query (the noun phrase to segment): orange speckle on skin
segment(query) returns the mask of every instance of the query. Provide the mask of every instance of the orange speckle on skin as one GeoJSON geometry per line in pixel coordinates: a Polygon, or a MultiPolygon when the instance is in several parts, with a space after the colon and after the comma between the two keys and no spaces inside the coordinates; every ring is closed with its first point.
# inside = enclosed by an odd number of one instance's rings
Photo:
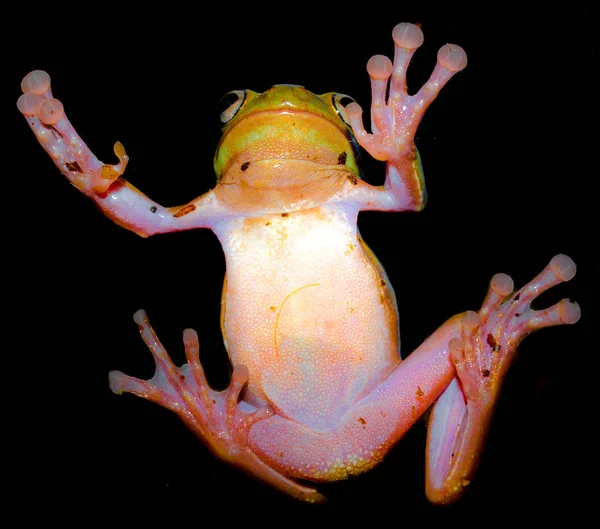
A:
{"type": "Polygon", "coordinates": [[[109,165],[104,165],[101,169],[100,173],[100,177],[105,180],[113,181],[117,179],[120,175],[120,173],[111,166],[109,165]]]}
{"type": "Polygon", "coordinates": [[[347,249],[344,253],[344,255],[348,255],[355,250],[356,246],[355,245],[350,243],[350,244],[346,245],[348,246],[348,251],[347,249]]]}
{"type": "Polygon", "coordinates": [[[364,425],[365,423],[366,425],[366,421],[362,418],[359,418],[358,421],[359,422],[364,425]]]}
{"type": "Polygon", "coordinates": [[[416,393],[417,397],[421,397],[425,394],[422,389],[418,385],[416,393]]]}
{"type": "Polygon", "coordinates": [[[197,208],[194,204],[188,204],[176,212],[173,216],[174,218],[178,218],[186,215],[192,212],[197,208]]]}

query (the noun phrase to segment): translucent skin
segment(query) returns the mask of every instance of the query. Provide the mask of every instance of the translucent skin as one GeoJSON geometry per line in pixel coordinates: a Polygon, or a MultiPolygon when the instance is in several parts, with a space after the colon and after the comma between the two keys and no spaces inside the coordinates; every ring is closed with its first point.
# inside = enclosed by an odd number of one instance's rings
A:
{"type": "Polygon", "coordinates": [[[579,307],[565,300],[545,310],[533,311],[529,304],[543,291],[574,276],[576,266],[567,256],[556,256],[534,280],[513,294],[513,281],[503,273],[493,277],[481,310],[452,316],[402,363],[399,357],[398,319],[394,294],[383,269],[357,233],[356,220],[359,210],[404,211],[424,207],[424,184],[413,138],[423,113],[445,83],[466,65],[466,56],[459,46],[444,45],[431,78],[415,96],[406,95],[405,76],[412,55],[424,39],[419,27],[400,23],[394,30],[395,62],[378,55],[367,63],[373,94],[371,110],[372,134],[364,129],[358,104],[336,108],[333,97],[316,96],[300,87],[276,86],[262,95],[262,106],[238,99],[224,115],[226,126],[216,162],[219,184],[211,191],[185,205],[167,209],[155,203],[121,178],[128,159],[120,142],[114,147],[120,162],[112,167],[97,160],[70,125],[60,102],[51,96],[49,75],[36,70],[25,77],[18,105],[40,142],[64,175],[117,223],[143,236],[203,226],[214,230],[226,254],[227,276],[223,291],[222,320],[223,335],[234,369],[230,388],[218,393],[208,387],[198,356],[198,339],[194,330],[183,331],[187,364],[175,368],[141,310],[133,316],[155,359],[157,374],[148,382],[112,371],[109,381],[114,392],[129,391],[172,409],[216,455],[276,488],[299,499],[315,503],[324,499],[315,489],[298,484],[291,477],[323,482],[340,479],[371,469],[437,398],[429,427],[427,449],[427,495],[434,503],[449,503],[459,498],[475,472],[500,387],[520,339],[538,328],[578,321],[579,307]],[[337,113],[350,125],[359,143],[375,158],[386,162],[386,182],[379,188],[357,178],[347,128],[337,113]],[[244,401],[238,398],[245,386],[244,401]]]}

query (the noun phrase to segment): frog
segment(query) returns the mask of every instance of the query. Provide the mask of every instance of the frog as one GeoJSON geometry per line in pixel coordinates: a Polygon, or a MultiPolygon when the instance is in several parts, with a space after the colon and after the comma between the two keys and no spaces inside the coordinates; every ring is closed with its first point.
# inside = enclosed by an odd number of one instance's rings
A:
{"type": "Polygon", "coordinates": [[[393,28],[394,59],[375,54],[366,65],[371,84],[370,133],[364,127],[362,107],[345,94],[334,92],[317,95],[298,85],[275,85],[263,93],[247,90],[231,91],[232,104],[221,114],[222,134],[214,157],[215,187],[184,205],[164,208],[122,178],[129,159],[120,141],[113,147],[119,163],[106,165],[95,156],[69,122],[62,103],[52,95],[49,74],[39,69],[25,75],[17,105],[42,147],[68,181],[93,202],[110,220],[142,237],[197,228],[212,229],[222,245],[226,266],[221,305],[221,331],[232,369],[230,385],[220,392],[210,387],[200,361],[198,334],[190,328],[182,331],[186,363],[176,367],[142,309],[133,318],[155,361],[155,375],[147,381],[112,370],[108,382],[114,394],[130,393],[172,410],[214,455],[256,479],[301,502],[320,503],[326,501],[317,484],[343,480],[375,468],[422,415],[429,413],[425,456],[426,496],[433,504],[448,505],[459,500],[475,476],[504,379],[521,341],[532,332],[550,326],[576,323],[582,314],[577,303],[564,299],[543,310],[534,310],[530,303],[543,292],[574,277],[577,265],[567,255],[557,254],[532,281],[517,290],[511,277],[500,272],[492,277],[480,309],[454,314],[403,360],[400,355],[399,313],[395,293],[385,270],[358,231],[359,211],[422,211],[427,201],[421,159],[413,138],[424,113],[450,79],[467,66],[466,52],[456,44],[441,46],[432,75],[417,92],[409,96],[405,77],[414,53],[423,43],[423,31],[416,24],[402,23],[393,28]],[[359,163],[360,148],[385,165],[385,182],[374,186],[363,179],[359,163]]]}

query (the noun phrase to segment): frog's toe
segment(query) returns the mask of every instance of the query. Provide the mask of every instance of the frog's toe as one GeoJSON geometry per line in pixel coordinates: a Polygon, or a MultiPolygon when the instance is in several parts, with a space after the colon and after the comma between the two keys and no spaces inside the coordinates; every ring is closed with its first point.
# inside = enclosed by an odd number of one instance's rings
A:
{"type": "Polygon", "coordinates": [[[411,59],[416,49],[422,45],[424,38],[422,31],[418,26],[410,23],[399,23],[394,28],[392,32],[394,44],[393,80],[390,89],[390,94],[393,98],[403,98],[406,94],[406,72],[411,59]]]}
{"type": "Polygon", "coordinates": [[[375,55],[368,60],[367,67],[367,71],[372,80],[388,80],[392,73],[392,64],[391,60],[387,57],[383,55],[375,55]]]}
{"type": "Polygon", "coordinates": [[[448,349],[452,360],[454,364],[461,363],[464,359],[464,345],[462,341],[458,338],[452,338],[448,344],[448,349]]]}
{"type": "Polygon", "coordinates": [[[454,44],[447,44],[442,46],[438,52],[437,59],[439,65],[454,73],[463,70],[467,64],[467,55],[463,48],[454,44]]]}
{"type": "Polygon", "coordinates": [[[476,312],[472,311],[467,311],[463,316],[461,322],[462,328],[468,331],[472,331],[480,325],[481,321],[480,316],[476,312]]]}
{"type": "Polygon", "coordinates": [[[490,286],[491,290],[496,294],[500,296],[505,296],[509,294],[513,291],[514,287],[514,282],[511,277],[503,273],[499,273],[494,275],[491,281],[490,286]]]}
{"type": "Polygon", "coordinates": [[[573,302],[567,299],[562,299],[557,305],[557,309],[558,315],[562,323],[569,324],[576,323],[580,319],[581,315],[581,310],[577,302],[573,302]]]}
{"type": "Polygon", "coordinates": [[[576,272],[576,264],[568,255],[560,254],[553,257],[549,265],[552,271],[557,278],[561,281],[567,281],[571,280],[574,276],[576,272]]]}
{"type": "Polygon", "coordinates": [[[508,276],[503,277],[495,276],[493,280],[480,314],[487,321],[493,336],[504,336],[503,340],[508,348],[514,350],[521,339],[530,333],[545,327],[563,324],[573,324],[579,320],[581,312],[578,304],[565,299],[548,308],[540,310],[531,309],[531,303],[543,292],[562,282],[568,281],[573,278],[576,272],[576,265],[570,257],[561,254],[555,256],[539,275],[514,294],[508,295],[512,282],[507,280],[508,276]]]}
{"type": "Polygon", "coordinates": [[[24,94],[42,94],[46,92],[50,86],[50,77],[48,73],[42,70],[35,70],[28,73],[23,79],[21,83],[21,88],[24,94]]]}
{"type": "Polygon", "coordinates": [[[399,23],[393,28],[392,35],[393,39],[396,45],[402,48],[412,50],[416,49],[422,45],[424,40],[423,32],[417,25],[410,23],[399,23]]]}
{"type": "Polygon", "coordinates": [[[352,102],[345,108],[347,117],[351,122],[353,129],[362,129],[362,131],[366,133],[362,121],[363,108],[356,102],[352,102]]]}
{"type": "Polygon", "coordinates": [[[377,158],[377,152],[375,149],[376,144],[378,143],[378,139],[373,134],[369,134],[365,129],[362,116],[363,114],[363,108],[357,103],[352,101],[345,109],[346,115],[351,126],[355,137],[359,144],[369,152],[373,156],[377,158]]]}
{"type": "Polygon", "coordinates": [[[473,354],[477,352],[474,336],[481,323],[481,319],[477,313],[473,311],[468,311],[463,314],[460,322],[461,326],[460,338],[452,338],[448,345],[450,356],[453,362],[457,367],[457,371],[461,372],[464,368],[465,363],[469,365],[473,364],[476,360],[473,354]]]}
{"type": "Polygon", "coordinates": [[[550,262],[541,273],[519,291],[512,302],[520,301],[521,304],[528,303],[537,297],[543,292],[562,282],[570,281],[576,275],[576,265],[571,258],[564,254],[560,254],[553,257],[550,262]]]}
{"type": "Polygon", "coordinates": [[[449,341],[448,348],[451,360],[454,365],[461,384],[462,389],[468,401],[483,404],[491,402],[497,390],[495,385],[496,371],[500,365],[486,357],[482,343],[481,336],[487,327],[478,314],[472,311],[466,311],[460,320],[461,326],[460,338],[453,338],[449,341]]]}
{"type": "Polygon", "coordinates": [[[44,99],[40,104],[39,113],[39,117],[42,123],[49,125],[53,125],[57,123],[64,115],[64,108],[61,102],[58,99],[52,98],[50,99],[44,99]]]}
{"type": "Polygon", "coordinates": [[[19,98],[17,102],[17,106],[20,112],[27,116],[37,116],[44,125],[53,125],[63,118],[64,114],[64,107],[60,101],[52,97],[50,89],[50,78],[49,74],[41,70],[36,70],[27,74],[22,80],[21,87],[23,93],[19,98]]]}
{"type": "Polygon", "coordinates": [[[63,118],[64,114],[64,108],[62,104],[58,99],[52,98],[46,98],[42,95],[33,93],[27,93],[20,96],[17,102],[17,106],[21,113],[27,116],[38,116],[41,122],[46,125],[53,125],[63,118]]]}
{"type": "Polygon", "coordinates": [[[581,310],[578,304],[567,299],[563,299],[552,306],[541,310],[534,310],[528,309],[522,314],[515,313],[515,322],[509,322],[509,327],[512,327],[512,331],[513,339],[519,340],[531,332],[547,327],[564,324],[575,324],[580,318],[581,314],[581,310]]]}
{"type": "Polygon", "coordinates": [[[41,102],[45,99],[40,94],[30,93],[24,93],[18,98],[17,102],[17,106],[20,112],[27,116],[31,116],[36,115],[39,113],[41,102]]]}
{"type": "Polygon", "coordinates": [[[490,283],[489,290],[479,313],[482,318],[484,318],[490,313],[497,309],[508,295],[514,291],[514,282],[511,277],[503,273],[499,273],[494,275],[490,283]]]}

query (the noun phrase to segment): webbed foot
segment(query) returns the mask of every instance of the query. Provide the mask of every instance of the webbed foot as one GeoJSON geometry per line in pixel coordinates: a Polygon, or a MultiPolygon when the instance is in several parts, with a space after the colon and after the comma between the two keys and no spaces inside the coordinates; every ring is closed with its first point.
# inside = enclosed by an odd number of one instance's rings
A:
{"type": "Polygon", "coordinates": [[[556,255],[539,275],[518,291],[513,292],[514,282],[507,274],[497,274],[492,278],[488,293],[478,314],[469,310],[463,317],[461,340],[455,339],[450,342],[450,350],[467,401],[476,402],[486,405],[495,400],[495,396],[511,363],[520,341],[531,332],[550,326],[576,323],[580,317],[580,309],[577,303],[564,299],[552,306],[542,310],[532,310],[531,305],[532,301],[543,292],[561,282],[568,281],[575,275],[576,265],[567,255],[556,255]]]}
{"type": "Polygon", "coordinates": [[[517,292],[513,292],[514,282],[507,274],[496,274],[492,279],[487,295],[479,312],[467,311],[460,320],[460,338],[452,338],[447,345],[450,357],[455,366],[457,376],[438,400],[431,416],[428,437],[426,493],[430,501],[437,504],[448,504],[457,500],[469,484],[476,472],[503,381],[521,340],[531,332],[549,326],[575,323],[580,317],[579,305],[565,299],[544,310],[532,310],[531,303],[538,295],[561,282],[570,280],[575,274],[575,263],[566,255],[557,255],[539,275],[517,292]]]}
{"type": "Polygon", "coordinates": [[[210,389],[199,360],[199,344],[196,332],[190,329],[184,330],[184,343],[187,363],[179,368],[174,365],[150,324],[144,311],[135,312],[134,319],[139,327],[142,338],[152,353],[156,364],[155,376],[147,381],[128,376],[118,371],[110,371],[109,378],[111,390],[116,393],[129,392],[159,404],[175,412],[195,435],[218,457],[250,475],[295,498],[309,502],[322,502],[325,498],[314,489],[300,485],[272,469],[257,457],[248,447],[248,433],[253,424],[271,417],[274,412],[268,406],[243,412],[238,402],[241,391],[250,376],[247,367],[239,365],[234,369],[230,386],[225,390],[220,392],[210,389]]]}

